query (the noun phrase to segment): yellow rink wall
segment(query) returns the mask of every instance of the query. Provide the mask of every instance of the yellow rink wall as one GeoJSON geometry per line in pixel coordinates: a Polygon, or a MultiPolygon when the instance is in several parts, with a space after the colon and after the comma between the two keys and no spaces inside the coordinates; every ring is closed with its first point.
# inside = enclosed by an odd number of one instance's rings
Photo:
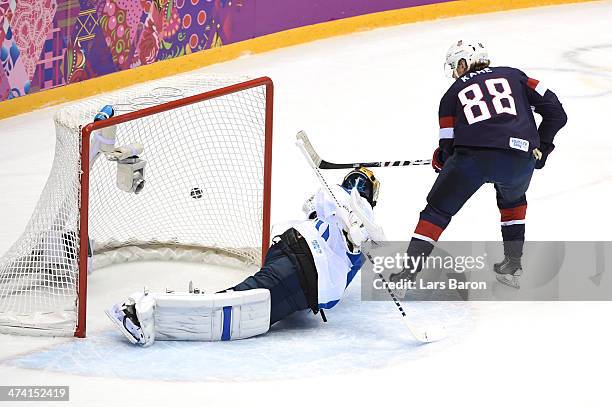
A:
{"type": "Polygon", "coordinates": [[[247,53],[259,53],[340,35],[383,27],[437,19],[533,7],[585,2],[594,0],[461,0],[379,12],[299,27],[238,42],[147,65],[110,74],[0,102],[0,119],[28,112],[37,109],[71,101],[158,78],[201,68],[205,66],[234,59],[247,53]]]}

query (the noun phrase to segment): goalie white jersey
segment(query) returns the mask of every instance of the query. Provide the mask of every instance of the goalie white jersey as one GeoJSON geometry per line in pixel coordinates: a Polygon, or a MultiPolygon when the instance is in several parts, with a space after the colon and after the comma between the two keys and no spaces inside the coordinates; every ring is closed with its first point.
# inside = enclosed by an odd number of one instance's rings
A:
{"type": "MultiPolygon", "coordinates": [[[[316,211],[316,218],[292,225],[306,240],[311,251],[318,274],[318,295],[319,309],[329,309],[336,305],[347,287],[363,264],[363,254],[358,250],[350,251],[342,229],[344,225],[336,213],[337,209],[335,203],[331,200],[320,190],[312,199],[309,212],[316,211]]],[[[332,185],[332,191],[342,205],[351,206],[351,193],[339,185],[332,185]]],[[[366,199],[359,197],[366,216],[374,223],[373,211],[366,199]]]]}

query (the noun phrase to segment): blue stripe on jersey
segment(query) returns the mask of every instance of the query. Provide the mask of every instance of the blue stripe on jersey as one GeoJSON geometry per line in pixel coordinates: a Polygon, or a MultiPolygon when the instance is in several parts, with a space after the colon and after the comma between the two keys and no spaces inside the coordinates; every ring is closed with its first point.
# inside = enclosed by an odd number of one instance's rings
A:
{"type": "MultiPolygon", "coordinates": [[[[346,288],[351,283],[355,276],[362,266],[364,262],[364,256],[360,253],[355,254],[347,252],[346,254],[350,261],[352,265],[347,275],[347,279],[346,288]]],[[[320,309],[330,309],[334,307],[340,300],[333,300],[326,303],[319,303],[318,305],[320,309]]]]}
{"type": "Polygon", "coordinates": [[[323,221],[319,220],[317,221],[315,226],[318,231],[320,227],[323,223],[323,221]]]}
{"type": "Polygon", "coordinates": [[[321,236],[326,242],[329,238],[330,232],[330,226],[328,225],[326,229],[321,236]]]}
{"type": "Polygon", "coordinates": [[[225,306],[227,307],[223,307],[223,327],[221,339],[223,341],[227,341],[231,339],[231,321],[232,307],[230,306],[225,306]]]}
{"type": "Polygon", "coordinates": [[[364,256],[360,253],[355,254],[347,252],[347,255],[352,265],[347,276],[347,281],[346,286],[348,286],[362,266],[364,261],[364,256]]]}
{"type": "Polygon", "coordinates": [[[335,300],[325,303],[319,303],[318,305],[319,309],[330,309],[336,305],[339,301],[340,300],[335,300]]]}

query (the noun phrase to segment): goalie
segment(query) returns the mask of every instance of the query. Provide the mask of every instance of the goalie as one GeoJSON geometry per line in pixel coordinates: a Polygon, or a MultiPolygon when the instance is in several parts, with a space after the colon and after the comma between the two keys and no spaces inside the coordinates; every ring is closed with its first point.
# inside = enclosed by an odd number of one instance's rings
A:
{"type": "Polygon", "coordinates": [[[371,170],[364,168],[350,170],[341,184],[332,186],[332,191],[343,207],[339,207],[321,190],[305,202],[303,209],[308,219],[296,224],[274,239],[260,271],[233,287],[218,293],[135,293],[123,303],[115,305],[105,312],[131,343],[149,347],[157,340],[192,340],[211,341],[241,339],[265,333],[271,325],[298,311],[310,309],[326,321],[324,310],[334,307],[363,264],[363,256],[359,248],[364,242],[379,235],[381,231],[374,221],[372,208],[376,205],[380,184],[371,170]]]}

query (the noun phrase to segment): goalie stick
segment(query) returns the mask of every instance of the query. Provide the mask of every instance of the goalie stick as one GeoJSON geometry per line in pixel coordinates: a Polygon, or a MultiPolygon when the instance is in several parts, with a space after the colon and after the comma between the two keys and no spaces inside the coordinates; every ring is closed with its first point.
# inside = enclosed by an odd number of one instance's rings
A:
{"type": "Polygon", "coordinates": [[[322,169],[344,169],[364,167],[389,167],[410,166],[431,165],[431,159],[396,161],[365,162],[347,163],[331,163],[321,158],[315,150],[304,131],[300,131],[296,137],[303,142],[304,147],[308,153],[317,168],[322,169]]]}
{"type": "MultiPolygon", "coordinates": [[[[439,340],[446,336],[442,328],[430,328],[426,330],[418,329],[411,324],[399,301],[391,289],[388,288],[388,284],[382,274],[376,273],[383,282],[388,292],[402,316],[402,319],[412,336],[418,341],[422,343],[427,343],[439,340]]],[[[307,161],[315,173],[325,192],[332,200],[338,208],[346,210],[349,214],[353,211],[348,207],[340,203],[333,192],[309,153],[304,143],[304,139],[300,135],[306,136],[307,135],[302,131],[298,133],[296,144],[305,157],[307,161]]],[[[366,253],[367,258],[373,263],[373,260],[370,255],[366,253]]]]}
{"type": "MultiPolygon", "coordinates": [[[[404,322],[414,338],[423,343],[428,343],[438,341],[445,338],[447,335],[443,327],[429,327],[424,330],[415,328],[409,323],[408,318],[399,300],[394,293],[389,287],[388,283],[381,273],[376,273],[383,283],[388,293],[403,317],[404,322]]],[[[374,261],[369,253],[364,253],[370,262],[374,265],[374,261]]]]}

